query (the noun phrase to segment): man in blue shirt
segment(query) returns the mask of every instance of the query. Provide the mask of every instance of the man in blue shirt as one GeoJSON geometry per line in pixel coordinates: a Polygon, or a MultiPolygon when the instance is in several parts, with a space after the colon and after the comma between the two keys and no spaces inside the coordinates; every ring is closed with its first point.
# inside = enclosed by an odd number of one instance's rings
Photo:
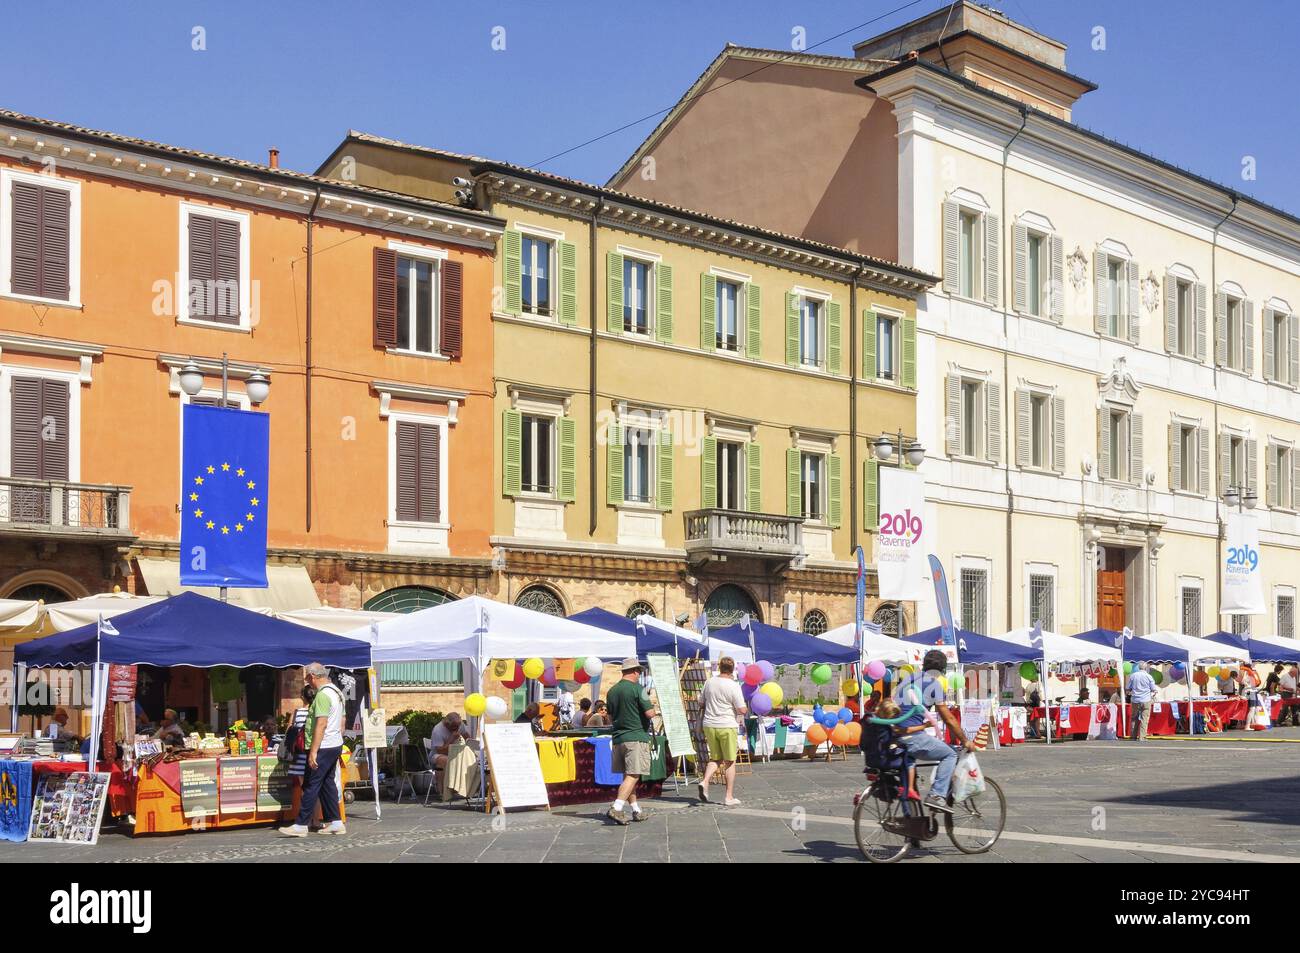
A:
{"type": "Polygon", "coordinates": [[[1149,664],[1141,661],[1128,679],[1126,687],[1127,697],[1132,707],[1132,740],[1147,740],[1147,730],[1151,704],[1155,698],[1157,685],[1147,670],[1149,664]]]}
{"type": "Polygon", "coordinates": [[[958,720],[947,707],[944,691],[937,678],[946,670],[947,658],[941,650],[931,650],[924,656],[921,676],[909,675],[899,683],[896,700],[905,715],[895,729],[899,742],[914,760],[940,761],[926,803],[930,809],[953,813],[947,800],[958,755],[957,751],[941,739],[926,733],[927,719],[916,707],[932,708],[957,741],[968,751],[973,749],[958,720]]]}

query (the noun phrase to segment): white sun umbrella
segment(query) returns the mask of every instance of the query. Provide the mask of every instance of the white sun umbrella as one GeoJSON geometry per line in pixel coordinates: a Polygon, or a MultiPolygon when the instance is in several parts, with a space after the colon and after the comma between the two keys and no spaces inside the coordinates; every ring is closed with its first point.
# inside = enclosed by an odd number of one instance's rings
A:
{"type": "Polygon", "coordinates": [[[39,618],[42,605],[36,600],[0,599],[0,633],[25,629],[35,624],[39,618]]]}
{"type": "Polygon", "coordinates": [[[102,617],[106,619],[146,606],[165,598],[161,596],[135,595],[123,591],[97,594],[70,601],[43,605],[43,615],[39,628],[42,635],[65,631],[95,622],[102,617]]]}
{"type": "MultiPolygon", "coordinates": [[[[889,665],[904,665],[917,661],[918,646],[884,634],[871,631],[864,627],[862,635],[864,658],[869,661],[878,660],[889,665]]],[[[842,646],[853,646],[855,637],[855,623],[846,623],[817,637],[842,646]]]]}
{"type": "Polygon", "coordinates": [[[328,606],[275,612],[274,617],[311,628],[337,635],[356,635],[359,630],[367,629],[372,622],[376,623],[399,617],[402,613],[340,608],[328,606]]]}

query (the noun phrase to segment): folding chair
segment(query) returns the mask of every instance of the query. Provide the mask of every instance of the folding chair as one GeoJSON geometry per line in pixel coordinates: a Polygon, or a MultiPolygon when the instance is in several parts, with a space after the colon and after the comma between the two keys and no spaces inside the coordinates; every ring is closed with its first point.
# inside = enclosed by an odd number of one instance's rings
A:
{"type": "Polygon", "coordinates": [[[429,795],[435,787],[435,772],[422,745],[409,743],[400,745],[401,772],[396,802],[400,803],[408,785],[413,793],[418,796],[418,791],[412,781],[413,777],[424,776],[429,779],[429,786],[425,796],[425,802],[427,806],[429,795]]]}

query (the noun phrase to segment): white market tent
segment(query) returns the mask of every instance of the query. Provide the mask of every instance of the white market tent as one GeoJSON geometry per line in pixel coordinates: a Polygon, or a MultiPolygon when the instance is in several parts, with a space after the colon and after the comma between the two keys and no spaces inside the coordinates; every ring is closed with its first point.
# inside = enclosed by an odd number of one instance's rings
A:
{"type": "Polygon", "coordinates": [[[319,606],[321,607],[272,612],[276,618],[334,634],[358,637],[358,630],[369,627],[373,623],[378,623],[402,617],[403,613],[387,612],[319,606]]]}
{"type": "MultiPolygon", "coordinates": [[[[1047,668],[1054,664],[1085,664],[1097,662],[1113,664],[1118,667],[1122,666],[1122,649],[1116,646],[1104,645],[1081,639],[1077,639],[1044,630],[1041,634],[1041,684],[1046,686],[1047,668]]],[[[1034,645],[1035,632],[1032,628],[1022,627],[1010,631],[1000,637],[1004,640],[1026,646],[1034,645]]],[[[1124,698],[1124,679],[1120,678],[1121,729],[1123,724],[1124,698]]],[[[1044,723],[1047,733],[1047,743],[1051,743],[1051,717],[1044,717],[1044,723]]],[[[1043,702],[1047,704],[1046,691],[1044,687],[1043,702]]]]}
{"type": "Polygon", "coordinates": [[[1249,664],[1250,656],[1247,650],[1230,645],[1166,630],[1143,636],[1146,640],[1170,646],[1172,660],[1185,662],[1187,666],[1186,684],[1188,695],[1189,719],[1189,731],[1194,730],[1194,697],[1192,693],[1191,667],[1204,663],[1231,661],[1249,664]]]}
{"type": "Polygon", "coordinates": [[[40,616],[40,603],[34,600],[0,599],[0,632],[10,632],[27,628],[35,624],[40,616]]]}
{"type": "MultiPolygon", "coordinates": [[[[863,653],[864,658],[869,661],[878,660],[889,665],[902,665],[917,662],[925,650],[925,646],[920,646],[864,628],[862,637],[863,653]]],[[[854,642],[856,627],[854,623],[848,623],[823,633],[819,638],[844,646],[851,646],[854,642]]]]}

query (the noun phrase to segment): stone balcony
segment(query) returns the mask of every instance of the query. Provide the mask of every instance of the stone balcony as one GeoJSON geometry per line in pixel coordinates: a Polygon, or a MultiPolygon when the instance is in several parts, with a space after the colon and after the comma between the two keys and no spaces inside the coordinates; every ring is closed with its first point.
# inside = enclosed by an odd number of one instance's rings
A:
{"type": "Polygon", "coordinates": [[[38,540],[75,540],[120,543],[135,539],[130,530],[130,487],[125,486],[38,480],[0,476],[0,537],[26,536],[38,540]]]}
{"type": "Polygon", "coordinates": [[[685,545],[688,561],[693,565],[735,556],[754,558],[781,564],[788,564],[804,557],[803,518],[714,508],[685,512],[685,545]]]}

